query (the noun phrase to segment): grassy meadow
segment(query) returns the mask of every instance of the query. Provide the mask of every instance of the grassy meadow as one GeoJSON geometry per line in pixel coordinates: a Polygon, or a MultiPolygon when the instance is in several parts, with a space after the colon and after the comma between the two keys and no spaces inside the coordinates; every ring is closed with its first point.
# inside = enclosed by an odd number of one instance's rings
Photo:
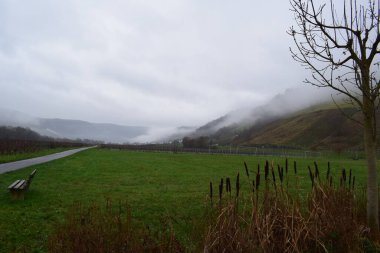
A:
{"type": "MultiPolygon", "coordinates": [[[[217,192],[217,186],[221,177],[231,177],[232,182],[235,182],[236,175],[239,171],[242,188],[249,188],[250,182],[245,175],[244,161],[248,164],[249,170],[254,173],[259,162],[263,171],[265,160],[284,166],[286,158],[280,157],[261,157],[237,155],[181,154],[169,153],[140,152],[100,149],[90,149],[66,158],[0,175],[0,244],[0,252],[46,252],[48,239],[56,224],[62,222],[65,214],[68,209],[79,203],[85,204],[97,203],[104,206],[109,198],[113,203],[126,202],[132,207],[132,216],[151,228],[159,227],[162,219],[166,217],[172,220],[175,232],[180,241],[190,249],[194,246],[192,225],[202,218],[209,203],[208,197],[210,180],[215,184],[214,191],[217,192]],[[33,169],[38,170],[29,190],[26,194],[25,200],[13,200],[7,190],[7,186],[17,179],[26,178],[33,169]]],[[[335,183],[339,182],[339,177],[341,168],[352,169],[356,178],[356,188],[364,187],[366,177],[364,160],[353,160],[336,157],[330,160],[333,175],[336,175],[335,183]]],[[[299,189],[307,193],[311,187],[307,166],[313,166],[313,159],[296,158],[299,178],[299,189]]],[[[321,158],[317,160],[322,179],[326,170],[328,160],[321,158]]],[[[293,173],[293,158],[289,158],[289,178],[293,173]]]]}

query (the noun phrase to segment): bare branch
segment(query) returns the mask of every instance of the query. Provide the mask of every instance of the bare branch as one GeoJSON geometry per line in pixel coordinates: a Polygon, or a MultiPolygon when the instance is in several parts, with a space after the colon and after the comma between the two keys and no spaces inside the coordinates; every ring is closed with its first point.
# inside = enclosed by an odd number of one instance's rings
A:
{"type": "MultiPolygon", "coordinates": [[[[350,115],[345,112],[341,107],[335,100],[333,96],[331,95],[332,100],[335,105],[342,114],[349,119],[353,121],[362,127],[364,127],[363,123],[359,121],[350,115]]],[[[352,104],[351,102],[350,104],[352,104]]]]}
{"type": "Polygon", "coordinates": [[[296,51],[291,50],[292,57],[307,69],[311,70],[312,75],[312,79],[306,79],[305,82],[318,87],[328,87],[347,96],[361,108],[363,108],[363,99],[369,100],[373,102],[378,100],[380,89],[379,81],[376,81],[375,74],[370,72],[372,63],[375,58],[380,52],[379,46],[380,42],[380,27],[379,23],[380,9],[379,0],[368,0],[368,6],[359,5],[356,0],[350,0],[348,4],[344,0],[344,6],[341,12],[341,19],[339,19],[339,14],[335,7],[333,0],[329,0],[329,10],[327,10],[327,4],[322,4],[317,7],[313,0],[290,0],[291,9],[294,14],[298,30],[292,27],[288,33],[293,37],[296,47],[296,51]],[[325,19],[326,15],[323,14],[327,11],[329,12],[329,19],[325,19]]]}

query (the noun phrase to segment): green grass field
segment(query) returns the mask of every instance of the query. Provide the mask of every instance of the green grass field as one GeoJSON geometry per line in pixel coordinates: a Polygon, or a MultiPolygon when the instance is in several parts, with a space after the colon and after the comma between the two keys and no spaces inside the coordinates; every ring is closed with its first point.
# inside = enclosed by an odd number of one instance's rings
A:
{"type": "MultiPolygon", "coordinates": [[[[249,183],[246,177],[243,162],[246,161],[251,171],[256,171],[257,163],[261,163],[262,169],[266,159],[284,165],[284,158],[229,155],[184,154],[121,151],[117,150],[91,149],[66,158],[16,171],[0,175],[0,233],[0,252],[46,252],[49,235],[57,222],[62,222],[65,212],[77,202],[88,204],[95,202],[105,205],[107,198],[114,202],[127,201],[132,208],[133,215],[138,220],[152,227],[158,226],[162,217],[169,217],[173,220],[176,233],[181,241],[186,245],[192,246],[191,238],[192,222],[202,217],[208,203],[207,198],[209,191],[209,182],[213,180],[215,193],[221,177],[231,177],[234,183],[237,172],[240,172],[242,186],[248,187],[249,183]],[[38,171],[27,194],[25,200],[13,200],[7,190],[7,186],[15,180],[27,177],[32,170],[37,168],[38,171]]],[[[333,173],[337,175],[342,167],[353,169],[356,180],[358,186],[363,186],[365,181],[365,160],[334,159],[330,160],[333,173]]],[[[310,189],[310,184],[308,176],[307,165],[313,166],[313,160],[297,159],[301,189],[310,189]]],[[[322,176],[327,166],[327,160],[318,160],[322,176]]],[[[293,159],[289,159],[289,175],[293,170],[293,159]]]]}
{"type": "Polygon", "coordinates": [[[44,149],[34,152],[18,153],[14,154],[10,154],[4,155],[6,154],[0,154],[0,163],[6,163],[20,160],[33,158],[47,155],[55,153],[62,152],[66,150],[75,149],[73,148],[52,148],[50,149],[44,149]]]}

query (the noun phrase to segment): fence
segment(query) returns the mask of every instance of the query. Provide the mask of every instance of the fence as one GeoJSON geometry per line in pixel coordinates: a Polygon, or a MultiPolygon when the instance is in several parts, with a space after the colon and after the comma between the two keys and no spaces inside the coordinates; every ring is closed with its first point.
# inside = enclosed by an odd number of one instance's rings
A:
{"type": "Polygon", "coordinates": [[[211,146],[207,148],[185,148],[181,146],[177,145],[169,144],[157,144],[135,145],[125,145],[107,144],[103,144],[99,146],[103,147],[102,148],[121,149],[146,152],[146,151],[155,152],[162,152],[185,153],[214,154],[239,155],[267,156],[295,157],[318,157],[322,156],[322,152],[317,152],[307,151],[300,149],[283,148],[267,147],[257,147],[235,146],[225,146],[219,147],[211,146]]]}

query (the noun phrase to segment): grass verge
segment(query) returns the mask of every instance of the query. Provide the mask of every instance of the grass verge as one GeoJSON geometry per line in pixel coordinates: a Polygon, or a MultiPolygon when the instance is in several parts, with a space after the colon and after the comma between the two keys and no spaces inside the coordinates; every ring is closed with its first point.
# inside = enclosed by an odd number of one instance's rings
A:
{"type": "Polygon", "coordinates": [[[33,152],[29,152],[12,154],[0,154],[0,164],[3,163],[13,162],[16,161],[33,158],[47,155],[65,151],[68,150],[73,149],[75,148],[51,148],[49,149],[44,149],[37,151],[33,152]]]}
{"type": "MultiPolygon", "coordinates": [[[[93,204],[102,205],[108,198],[116,201],[127,201],[132,207],[131,217],[137,221],[148,225],[152,231],[157,231],[161,226],[163,217],[167,220],[171,220],[178,239],[189,251],[196,248],[192,233],[192,227],[204,214],[208,205],[208,186],[210,181],[214,181],[238,173],[245,173],[243,164],[245,160],[250,171],[255,170],[259,162],[263,167],[263,162],[267,159],[276,163],[284,164],[285,159],[276,157],[235,156],[223,155],[183,154],[144,152],[134,152],[99,149],[91,149],[69,157],[6,174],[0,175],[0,187],[4,190],[0,192],[0,252],[7,252],[46,252],[50,236],[58,224],[62,223],[69,208],[76,202],[89,206],[93,204]],[[16,179],[25,178],[35,167],[38,171],[24,201],[13,201],[5,188],[16,179]]],[[[343,167],[347,169],[351,168],[355,172],[357,188],[363,187],[366,175],[364,160],[337,160],[331,160],[331,172],[332,176],[340,174],[343,167]]],[[[313,166],[313,160],[305,159],[297,159],[297,164],[299,179],[299,191],[307,193],[310,189],[308,165],[313,166]]],[[[319,160],[320,170],[323,174],[327,169],[327,160],[319,160]]],[[[241,184],[242,189],[250,189],[251,182],[242,178],[241,184]]],[[[289,160],[289,166],[293,165],[293,160],[289,160]]]]}

